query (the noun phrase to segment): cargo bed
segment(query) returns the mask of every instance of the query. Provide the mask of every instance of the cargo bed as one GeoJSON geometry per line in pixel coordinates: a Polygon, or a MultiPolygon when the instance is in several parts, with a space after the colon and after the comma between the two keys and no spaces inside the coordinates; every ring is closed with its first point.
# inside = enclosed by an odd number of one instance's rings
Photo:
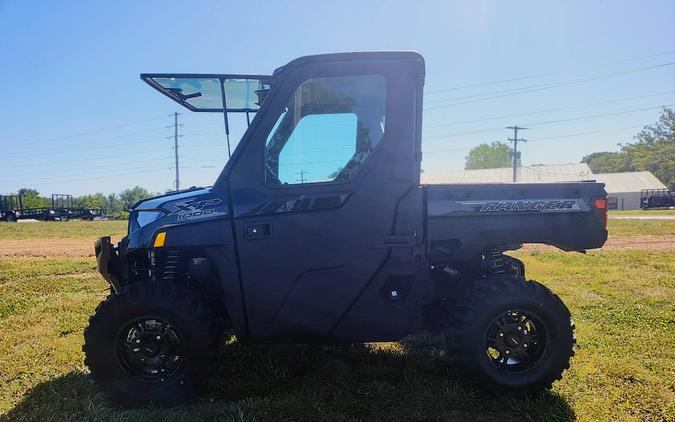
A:
{"type": "Polygon", "coordinates": [[[515,249],[524,243],[536,243],[552,245],[566,251],[581,251],[601,247],[607,238],[606,221],[606,210],[599,207],[605,199],[604,183],[576,182],[572,183],[501,184],[450,184],[424,185],[426,212],[426,234],[429,256],[438,261],[468,259],[477,255],[489,245],[495,248],[515,249]]]}

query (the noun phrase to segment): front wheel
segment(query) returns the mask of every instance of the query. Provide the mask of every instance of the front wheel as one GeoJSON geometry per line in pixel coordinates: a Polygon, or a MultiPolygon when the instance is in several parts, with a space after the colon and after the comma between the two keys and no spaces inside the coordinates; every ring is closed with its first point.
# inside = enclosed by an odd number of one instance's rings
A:
{"type": "Polygon", "coordinates": [[[195,387],[206,378],[218,352],[218,343],[220,332],[218,321],[207,309],[198,292],[189,290],[183,291],[175,286],[150,283],[135,283],[125,287],[117,294],[112,294],[99,305],[84,333],[85,364],[89,367],[92,377],[116,403],[124,405],[138,405],[150,403],[162,405],[173,405],[196,397],[195,387]]]}
{"type": "Polygon", "coordinates": [[[448,339],[449,352],[455,359],[459,366],[479,387],[496,393],[516,395],[528,394],[551,387],[554,381],[561,379],[563,371],[569,367],[570,359],[574,354],[574,326],[568,309],[560,299],[542,284],[517,277],[504,276],[496,279],[480,280],[474,287],[468,297],[458,303],[455,310],[448,339]]]}

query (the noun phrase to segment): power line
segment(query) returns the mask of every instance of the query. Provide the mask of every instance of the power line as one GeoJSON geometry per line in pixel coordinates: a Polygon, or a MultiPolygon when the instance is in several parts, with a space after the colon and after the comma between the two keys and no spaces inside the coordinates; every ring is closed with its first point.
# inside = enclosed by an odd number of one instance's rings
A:
{"type": "Polygon", "coordinates": [[[642,60],[650,58],[658,57],[675,53],[675,49],[669,51],[642,56],[614,61],[600,64],[550,72],[541,73],[523,76],[491,81],[486,82],[469,84],[465,85],[447,88],[427,91],[426,94],[432,94],[464,89],[498,84],[542,77],[576,71],[584,70],[611,65],[628,62],[642,60]]]}
{"type": "Polygon", "coordinates": [[[622,71],[582,78],[578,78],[564,81],[549,82],[541,84],[495,91],[490,91],[482,93],[468,95],[428,101],[427,103],[436,103],[470,98],[481,97],[487,95],[507,93],[516,92],[533,88],[541,88],[554,87],[566,85],[573,83],[585,82],[587,81],[596,80],[627,74],[673,65],[675,62],[669,62],[661,64],[643,67],[622,71]]]}
{"type": "MultiPolygon", "coordinates": [[[[590,119],[650,110],[673,105],[671,104],[663,105],[606,113],[562,119],[540,122],[527,123],[531,126],[540,126],[556,124],[574,121],[590,119]]],[[[501,127],[486,129],[450,134],[443,134],[423,137],[425,142],[434,141],[438,141],[450,138],[473,134],[494,132],[502,130],[501,127]]],[[[120,146],[131,144],[136,144],[149,141],[162,139],[164,138],[153,138],[144,140],[134,140],[122,143],[117,143],[114,145],[104,145],[96,149],[116,148],[120,146]]],[[[151,150],[129,152],[131,153],[112,156],[106,156],[105,159],[129,156],[135,156],[142,153],[161,151],[161,149],[153,149],[151,150]]],[[[29,163],[24,166],[41,166],[41,165],[76,162],[81,160],[74,160],[72,161],[63,161],[33,164],[29,163]]],[[[47,155],[41,151],[37,153],[21,154],[14,154],[14,158],[47,155]]],[[[206,147],[217,147],[221,145],[189,145],[189,147],[195,147],[199,148],[206,147]]],[[[315,152],[321,152],[331,150],[333,148],[317,148],[315,152]]],[[[22,167],[25,165],[11,165],[7,167],[22,167]]],[[[66,153],[72,151],[62,151],[66,153]]],[[[55,153],[49,153],[50,156],[55,153]]]]}
{"type": "Polygon", "coordinates": [[[644,128],[646,125],[634,125],[632,126],[627,126],[623,127],[604,130],[594,131],[581,132],[563,135],[545,137],[533,139],[529,140],[529,142],[537,142],[565,138],[580,136],[594,134],[604,133],[618,131],[622,130],[640,128],[644,128]]]}
{"type": "MultiPolygon", "coordinates": [[[[545,137],[534,139],[529,139],[528,141],[529,143],[536,142],[580,136],[587,135],[595,134],[612,132],[630,129],[641,128],[645,125],[634,125],[632,126],[628,126],[616,128],[612,128],[603,130],[582,132],[545,137]]],[[[471,145],[469,146],[455,147],[429,151],[424,151],[424,154],[434,154],[438,153],[468,150],[473,148],[477,145],[471,145]]]]}
{"type": "MultiPolygon", "coordinates": [[[[90,172],[68,175],[68,177],[87,176],[86,178],[57,179],[51,178],[46,178],[38,180],[31,180],[30,183],[48,184],[78,182],[86,180],[93,180],[135,174],[146,173],[149,171],[172,170],[172,167],[164,167],[148,168],[146,165],[141,167],[134,167],[118,169],[115,172],[99,176],[92,176],[90,172]],[[135,171],[131,173],[119,173],[119,171],[131,170],[142,169],[139,171],[135,171]]],[[[634,125],[624,127],[604,129],[604,130],[582,132],[546,137],[534,139],[530,139],[529,142],[536,142],[580,136],[594,134],[613,132],[630,129],[641,128],[645,125],[634,125]]],[[[474,148],[475,145],[469,146],[457,147],[431,151],[425,151],[424,154],[431,154],[454,151],[468,150],[474,148]]],[[[220,162],[220,160],[208,160],[204,161],[200,160],[193,162],[188,162],[188,164],[202,164],[206,162],[220,162]]],[[[2,183],[3,186],[9,186],[9,183],[2,183]]],[[[306,163],[289,163],[295,165],[306,163]]],[[[11,185],[18,185],[14,181],[11,185]]],[[[338,162],[336,161],[326,161],[329,162],[338,162]]]]}
{"type": "Polygon", "coordinates": [[[478,145],[470,145],[472,146],[467,146],[459,147],[449,148],[438,150],[427,151],[423,151],[424,154],[433,154],[447,152],[452,152],[457,151],[468,150],[473,148],[477,146],[478,145]]]}
{"type": "Polygon", "coordinates": [[[568,122],[573,121],[584,120],[602,117],[606,117],[637,112],[646,111],[668,107],[673,106],[673,104],[666,104],[664,105],[654,106],[636,109],[605,113],[586,116],[582,116],[573,118],[560,119],[541,122],[529,123],[529,125],[536,126],[544,126],[551,125],[557,123],[568,122]]]}
{"type": "MultiPolygon", "coordinates": [[[[68,149],[64,149],[64,147],[54,146],[55,147],[41,148],[39,152],[30,153],[6,154],[0,155],[0,158],[25,157],[45,155],[45,151],[48,155],[52,155],[63,152],[64,153],[69,153],[81,150],[83,148],[68,149]],[[52,152],[52,150],[56,150],[56,152],[52,152]]],[[[87,141],[83,143],[68,145],[65,147],[79,147],[93,143],[99,143],[137,135],[166,129],[166,127],[156,128],[112,137],[87,141]]],[[[122,145],[127,145],[135,143],[158,139],[164,139],[162,138],[154,138],[138,141],[140,140],[135,140],[127,142],[104,145],[96,145],[96,150],[108,148],[116,148],[122,145]]]]}
{"type": "MultiPolygon", "coordinates": [[[[647,59],[671,54],[675,53],[675,49],[668,51],[642,56],[624,59],[593,65],[558,71],[541,73],[479,83],[476,83],[453,87],[435,90],[428,90],[425,94],[432,94],[468,88],[492,85],[502,83],[535,78],[576,71],[589,69],[622,63],[647,59]]],[[[36,140],[20,142],[21,145],[52,141],[72,138],[115,130],[122,128],[170,117],[172,115],[160,115],[152,118],[136,121],[121,124],[68,135],[36,140]]],[[[653,67],[648,67],[627,71],[631,72],[653,68],[653,67]]],[[[455,98],[445,99],[440,101],[449,101],[465,97],[457,97],[455,98]]],[[[489,91],[488,93],[476,94],[476,96],[481,96],[491,94],[489,91]]],[[[668,63],[655,66],[658,67],[671,64],[673,63],[668,63]]],[[[530,87],[517,88],[517,90],[525,89],[530,87]]],[[[191,123],[199,125],[203,123],[191,123]]],[[[626,72],[620,72],[617,74],[622,74],[626,72]]]]}
{"type": "MultiPolygon", "coordinates": [[[[19,174],[13,171],[10,176],[15,176],[15,178],[3,178],[2,181],[17,181],[38,176],[45,176],[49,174],[53,174],[58,172],[58,176],[70,176],[71,174],[62,172],[62,171],[52,169],[42,172],[30,171],[26,174],[19,174]]],[[[98,164],[83,166],[72,166],[71,170],[77,171],[75,175],[80,175],[82,170],[100,169],[100,173],[107,173],[109,171],[110,162],[105,165],[98,164]]],[[[159,158],[142,158],[138,160],[129,161],[125,161],[125,165],[148,163],[162,161],[167,161],[173,157],[164,156],[159,158]]],[[[86,174],[99,174],[99,172],[88,171],[86,174]]],[[[164,151],[167,149],[163,148],[157,151],[164,151]]]]}
{"type": "MultiPolygon", "coordinates": [[[[542,85],[521,88],[504,91],[496,91],[506,94],[513,95],[540,89],[545,89],[557,87],[566,84],[583,82],[604,77],[608,77],[666,66],[674,64],[675,62],[653,66],[640,68],[606,75],[600,75],[590,78],[551,83],[542,85]]],[[[103,132],[150,121],[167,117],[161,116],[156,118],[109,127],[87,132],[80,133],[68,136],[32,141],[23,144],[28,144],[68,138],[103,132]]],[[[609,113],[592,116],[586,116],[569,119],[561,119],[538,123],[534,125],[544,125],[570,121],[627,113],[637,111],[643,111],[648,109],[640,109],[609,113]]],[[[107,140],[117,139],[156,130],[158,129],[152,129],[148,131],[144,131],[108,138],[90,141],[81,144],[67,145],[70,146],[82,145],[94,142],[99,142],[107,140]]],[[[577,134],[557,136],[557,137],[541,138],[538,140],[553,139],[569,136],[578,136],[584,134],[599,133],[607,131],[595,131],[593,132],[584,132],[577,134]]],[[[451,101],[459,98],[478,97],[492,94],[490,93],[485,93],[472,96],[447,99],[441,101],[451,101]]],[[[120,145],[142,142],[144,141],[131,141],[133,142],[121,143],[110,146],[104,146],[99,148],[112,147],[117,147],[120,145]]],[[[570,109],[570,107],[533,112],[528,114],[534,114],[565,109],[570,109]]],[[[4,157],[13,156],[19,157],[24,156],[34,156],[37,154],[9,154],[4,157]]],[[[592,105],[607,103],[621,100],[611,100],[603,102],[591,104],[592,105]]],[[[649,56],[644,56],[643,58],[673,53],[668,52],[649,56]]],[[[499,82],[500,81],[485,82],[485,85],[499,82]]],[[[643,96],[633,97],[628,99],[648,97],[648,95],[643,96]]],[[[478,119],[478,121],[483,121],[497,118],[478,119]]],[[[458,136],[463,134],[457,134],[455,135],[444,135],[447,137],[458,136]]],[[[59,152],[71,152],[65,151],[58,146],[59,152]]],[[[474,131],[473,133],[492,131],[491,129],[486,131],[474,131]]],[[[458,150],[466,148],[454,148],[448,150],[458,150]]],[[[490,98],[480,98],[479,102],[490,98]]],[[[177,157],[177,142],[176,143],[176,159],[177,157]]],[[[661,95],[669,92],[667,92],[653,95],[661,95]]],[[[550,74],[561,73],[563,72],[553,72],[550,74]]],[[[442,152],[440,151],[433,151],[429,153],[442,152]]],[[[515,79],[524,79],[528,76],[515,79]]],[[[195,135],[208,135],[206,134],[192,134],[195,135]]],[[[443,106],[450,106],[455,104],[449,104],[443,106]]],[[[610,130],[622,130],[622,128],[610,130]]],[[[173,136],[176,142],[177,136],[173,136]]],[[[640,126],[629,126],[631,128],[640,126]]],[[[435,125],[439,127],[445,125],[435,125]]],[[[135,155],[138,153],[132,153],[131,155],[135,155]]],[[[178,170],[178,164],[175,169],[178,170]]],[[[623,61],[630,61],[631,59],[623,61]]]]}
{"type": "Polygon", "coordinates": [[[573,176],[582,175],[583,175],[587,173],[586,171],[574,172],[559,172],[547,171],[539,169],[536,169],[537,165],[532,165],[534,166],[521,166],[521,170],[531,171],[537,173],[545,175],[573,176]]]}
{"type": "MultiPolygon", "coordinates": [[[[39,180],[31,180],[29,184],[39,183],[40,184],[66,183],[73,182],[77,182],[100,179],[103,178],[114,177],[131,174],[146,173],[150,171],[169,170],[173,167],[165,167],[149,168],[146,166],[144,167],[137,167],[126,169],[118,169],[121,171],[135,169],[143,169],[139,171],[131,173],[122,173],[116,172],[103,175],[99,176],[89,176],[86,174],[81,174],[81,176],[88,176],[85,178],[80,177],[73,179],[65,179],[67,180],[50,178],[46,179],[39,180]]],[[[9,184],[2,183],[3,186],[9,186],[9,184]]],[[[13,183],[13,185],[17,185],[17,183],[13,183]]],[[[74,178],[77,175],[73,175],[74,178]]]]}
{"type": "Polygon", "coordinates": [[[675,93],[675,90],[667,91],[657,93],[616,99],[579,105],[562,107],[533,111],[499,116],[454,122],[423,126],[426,128],[432,128],[449,126],[453,126],[471,123],[476,123],[493,120],[497,120],[516,117],[529,116],[527,115],[541,114],[558,111],[563,111],[594,106],[638,99],[664,95],[675,93]]]}
{"type": "MultiPolygon", "coordinates": [[[[201,133],[188,133],[184,135],[186,136],[222,136],[222,133],[210,132],[203,132],[201,133]]],[[[238,133],[234,132],[237,134],[240,134],[238,133]]]]}
{"type": "MultiPolygon", "coordinates": [[[[657,109],[673,106],[675,104],[667,104],[663,105],[653,106],[648,107],[604,113],[592,115],[553,120],[548,121],[527,123],[530,126],[537,126],[535,127],[553,125],[570,122],[611,116],[645,111],[657,109]]],[[[504,128],[491,128],[489,129],[483,129],[443,135],[444,134],[424,137],[423,140],[429,140],[436,141],[454,137],[483,133],[496,132],[501,130],[504,128]]]]}
{"type": "MultiPolygon", "coordinates": [[[[639,99],[666,95],[675,93],[675,90],[669,90],[650,94],[612,99],[608,100],[589,103],[539,110],[503,115],[453,122],[434,124],[424,124],[423,129],[431,129],[441,127],[452,126],[496,120],[539,114],[543,114],[552,112],[572,110],[580,108],[585,108],[600,105],[609,104],[639,99]]],[[[223,133],[209,132],[204,133],[197,133],[185,134],[185,136],[207,136],[205,135],[221,136],[223,133]]],[[[202,124],[220,128],[222,126],[211,123],[204,123],[202,124]]],[[[240,131],[239,135],[244,135],[240,131]]],[[[501,128],[497,128],[496,130],[501,130],[501,128]]],[[[330,124],[336,123],[332,121],[330,124]]]]}
{"type": "Polygon", "coordinates": [[[85,132],[83,132],[51,138],[22,142],[20,142],[21,145],[25,145],[44,142],[48,142],[52,141],[72,138],[94,134],[103,132],[108,131],[116,130],[120,128],[132,126],[152,121],[154,121],[168,117],[167,115],[163,115],[156,117],[147,119],[139,121],[131,122],[109,127],[97,129],[85,132]]]}
{"type": "Polygon", "coordinates": [[[505,90],[488,92],[480,94],[476,94],[467,96],[451,98],[437,101],[453,101],[468,98],[473,98],[469,100],[429,107],[425,107],[426,110],[443,108],[475,102],[485,101],[509,96],[522,94],[560,87],[575,84],[613,77],[637,72],[675,65],[674,61],[657,65],[644,67],[635,69],[590,77],[550,83],[505,90]],[[476,97],[482,97],[487,95],[491,95],[484,98],[475,98],[476,97]]]}
{"type": "MultiPolygon", "coordinates": [[[[533,123],[533,125],[539,125],[555,123],[560,123],[564,121],[572,121],[590,118],[605,117],[610,115],[623,114],[627,113],[647,110],[655,108],[660,108],[661,106],[646,108],[627,110],[617,112],[600,114],[589,116],[578,117],[567,119],[561,119],[556,121],[552,121],[537,123],[533,123]]],[[[492,131],[502,130],[502,128],[495,128],[497,129],[482,130],[478,131],[466,132],[460,134],[446,135],[442,135],[445,137],[450,137],[463,135],[473,133],[480,133],[492,131]]],[[[468,149],[472,147],[460,147],[458,148],[454,148],[425,152],[428,153],[435,153],[468,149]]],[[[346,147],[344,148],[322,148],[314,150],[310,152],[319,152],[349,149],[346,147]]],[[[195,145],[191,147],[222,147],[222,145],[195,145]]],[[[629,126],[629,128],[642,127],[642,125],[638,126],[629,126]]],[[[598,133],[594,131],[595,132],[584,132],[581,134],[592,133],[598,133]]],[[[295,165],[301,163],[290,163],[295,165]]],[[[329,161],[333,163],[338,161],[329,161]]],[[[563,135],[562,137],[569,136],[567,135],[563,135]]],[[[306,153],[310,151],[302,151],[306,153]]]]}
{"type": "MultiPolygon", "coordinates": [[[[57,164],[64,164],[77,163],[83,161],[92,162],[96,162],[96,158],[77,158],[79,159],[67,160],[63,160],[44,162],[39,162],[20,164],[8,165],[4,167],[11,168],[39,167],[57,164]]],[[[142,154],[165,151],[165,147],[157,148],[139,151],[135,150],[132,152],[116,155],[108,155],[98,158],[109,165],[110,159],[127,157],[132,156],[138,156],[142,154]]],[[[93,168],[97,168],[101,167],[101,163],[90,167],[93,168]]],[[[31,171],[32,175],[35,172],[31,171]]],[[[143,161],[147,161],[145,158],[143,161]]]]}

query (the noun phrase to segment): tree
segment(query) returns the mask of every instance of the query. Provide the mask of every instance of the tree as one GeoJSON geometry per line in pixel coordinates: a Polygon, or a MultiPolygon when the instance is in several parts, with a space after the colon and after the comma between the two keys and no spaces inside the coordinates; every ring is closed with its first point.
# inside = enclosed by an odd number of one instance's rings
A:
{"type": "Polygon", "coordinates": [[[23,196],[22,201],[24,208],[44,208],[49,206],[49,201],[41,196],[37,190],[28,188],[20,188],[17,193],[18,195],[23,196]]]}
{"type": "Polygon", "coordinates": [[[119,196],[114,193],[112,193],[108,195],[107,200],[107,209],[110,211],[124,210],[124,206],[119,196]]]}
{"type": "Polygon", "coordinates": [[[600,173],[623,172],[634,170],[627,154],[616,152],[597,152],[583,157],[581,163],[587,163],[593,172],[600,173]]]}
{"type": "Polygon", "coordinates": [[[144,188],[137,186],[123,191],[118,195],[125,209],[129,209],[137,202],[143,199],[155,196],[144,188]]]}
{"type": "Polygon", "coordinates": [[[482,144],[471,149],[466,159],[465,169],[468,170],[477,169],[498,168],[509,167],[511,164],[511,149],[507,144],[500,142],[494,142],[490,144],[482,144]]]}
{"type": "Polygon", "coordinates": [[[641,132],[634,136],[637,142],[623,145],[621,151],[616,153],[608,152],[599,152],[583,157],[582,162],[587,163],[593,172],[602,173],[607,172],[650,171],[660,180],[672,190],[675,190],[675,114],[672,109],[664,108],[657,123],[645,127],[641,132]]]}
{"type": "Polygon", "coordinates": [[[640,171],[645,170],[652,172],[657,178],[672,189],[675,189],[675,114],[672,109],[664,108],[657,123],[653,125],[647,126],[638,134],[634,138],[638,140],[638,143],[624,145],[622,152],[626,153],[631,157],[631,161],[634,168],[640,171]]]}
{"type": "Polygon", "coordinates": [[[97,193],[93,195],[86,195],[74,198],[73,202],[73,206],[78,207],[93,209],[105,209],[107,202],[106,197],[101,193],[97,193]]]}

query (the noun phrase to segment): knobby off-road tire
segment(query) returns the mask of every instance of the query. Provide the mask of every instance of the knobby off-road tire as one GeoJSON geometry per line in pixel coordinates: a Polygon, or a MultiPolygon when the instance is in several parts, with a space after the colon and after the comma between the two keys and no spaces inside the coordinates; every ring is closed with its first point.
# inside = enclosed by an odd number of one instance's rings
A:
{"type": "Polygon", "coordinates": [[[468,296],[458,302],[450,325],[448,340],[448,351],[458,369],[467,380],[481,389],[490,393],[517,396],[527,395],[550,387],[554,381],[561,379],[563,371],[569,368],[571,358],[574,354],[574,326],[569,311],[560,298],[538,282],[512,276],[501,276],[476,282],[468,296]]]}
{"type": "Polygon", "coordinates": [[[223,325],[205,305],[198,291],[166,284],[152,283],[134,283],[123,288],[119,294],[110,294],[97,308],[84,332],[84,341],[85,364],[89,367],[92,377],[117,405],[134,406],[150,403],[165,406],[191,401],[198,397],[198,389],[208,377],[209,372],[218,356],[218,344],[223,325]]]}

